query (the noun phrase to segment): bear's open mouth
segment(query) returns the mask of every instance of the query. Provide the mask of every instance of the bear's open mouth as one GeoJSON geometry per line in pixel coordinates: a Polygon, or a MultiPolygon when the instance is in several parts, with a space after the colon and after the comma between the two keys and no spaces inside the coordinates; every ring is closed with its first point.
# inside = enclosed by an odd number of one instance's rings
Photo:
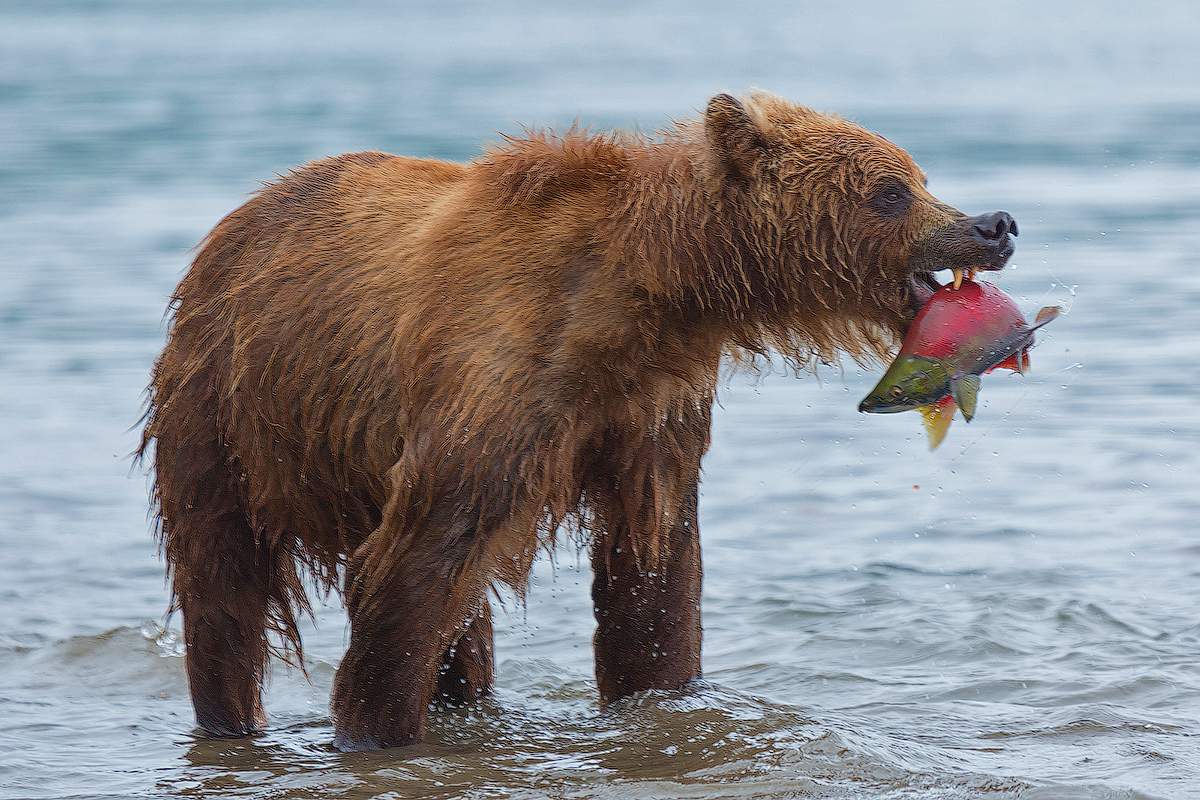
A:
{"type": "Polygon", "coordinates": [[[948,268],[951,273],[951,280],[946,284],[941,283],[932,272],[923,270],[912,273],[909,279],[909,293],[911,300],[909,322],[936,291],[945,285],[953,284],[955,288],[960,287],[963,279],[973,280],[976,272],[987,271],[1000,271],[1005,267],[1015,248],[1010,239],[990,261],[968,267],[960,267],[948,268]]]}
{"type": "Polygon", "coordinates": [[[909,293],[911,301],[909,311],[909,322],[942,285],[935,277],[933,273],[923,271],[911,274],[909,279],[910,289],[909,293]]]}
{"type": "Polygon", "coordinates": [[[933,276],[936,271],[950,270],[953,287],[960,287],[964,279],[973,279],[977,271],[997,271],[1004,268],[1015,251],[1015,238],[1020,234],[1017,223],[1008,212],[998,211],[973,217],[961,216],[952,222],[931,231],[919,245],[910,262],[911,272],[907,287],[913,316],[943,284],[933,276]]]}

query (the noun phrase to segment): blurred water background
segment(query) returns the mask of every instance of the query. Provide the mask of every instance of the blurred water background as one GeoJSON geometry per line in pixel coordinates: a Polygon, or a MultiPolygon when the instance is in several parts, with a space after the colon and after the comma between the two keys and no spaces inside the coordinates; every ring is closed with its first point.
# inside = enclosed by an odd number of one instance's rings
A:
{"type": "Polygon", "coordinates": [[[331,3],[8,2],[0,6],[0,469],[0,796],[7,798],[246,797],[573,797],[1200,798],[1200,543],[1196,539],[1200,367],[1200,12],[1194,3],[1034,2],[947,4],[759,2],[443,3],[420,6],[359,1],[331,3]],[[648,695],[599,711],[592,677],[586,559],[569,546],[539,563],[527,608],[510,601],[497,620],[498,692],[475,710],[435,714],[428,742],[408,750],[345,755],[332,752],[326,696],[348,632],[335,598],[305,630],[313,682],[279,668],[269,688],[270,732],[246,741],[205,741],[193,731],[176,618],[163,627],[167,594],[146,517],[146,479],[129,464],[148,370],[164,339],[163,308],[199,237],[261,182],[307,159],[360,148],[468,160],[488,141],[530,125],[654,128],[700,110],[713,92],[762,87],[863,122],[910,150],[930,175],[931,190],[969,213],[1007,208],[1023,232],[1011,269],[994,279],[1031,311],[1055,300],[1071,306],[1034,352],[1032,376],[988,378],[978,419],[930,455],[915,414],[868,418],[854,409],[874,377],[851,364],[806,376],[735,377],[723,391],[702,491],[707,681],[685,694],[648,695]]]}

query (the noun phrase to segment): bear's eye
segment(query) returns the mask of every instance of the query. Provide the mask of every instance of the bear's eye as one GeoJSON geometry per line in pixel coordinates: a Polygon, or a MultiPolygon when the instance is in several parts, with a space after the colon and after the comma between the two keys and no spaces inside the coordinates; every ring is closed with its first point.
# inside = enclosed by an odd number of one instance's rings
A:
{"type": "Polygon", "coordinates": [[[874,211],[884,217],[895,218],[902,216],[907,212],[911,201],[911,194],[907,186],[896,182],[888,182],[877,190],[872,196],[869,203],[874,211]]]}

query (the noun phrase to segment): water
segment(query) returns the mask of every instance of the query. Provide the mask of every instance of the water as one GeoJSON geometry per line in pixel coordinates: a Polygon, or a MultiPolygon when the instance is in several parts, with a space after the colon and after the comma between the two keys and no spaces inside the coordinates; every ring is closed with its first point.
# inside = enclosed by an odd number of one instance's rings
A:
{"type": "Polygon", "coordinates": [[[402,12],[387,4],[12,3],[0,9],[0,405],[8,434],[0,439],[0,797],[578,797],[1179,798],[1200,796],[1200,544],[1196,543],[1200,294],[1200,22],[1195,5],[1015,2],[967,9],[863,1],[840,11],[772,1],[747,10],[681,2],[452,6],[402,12]],[[145,477],[129,471],[142,388],[163,336],[163,306],[200,236],[262,180],[310,158],[364,147],[460,159],[522,123],[653,127],[701,108],[712,92],[758,85],[865,122],[909,149],[929,172],[934,193],[970,212],[1007,208],[1022,223],[1018,254],[999,282],[1028,310],[1058,300],[1072,309],[1045,334],[1029,378],[990,377],[974,424],[956,423],[943,450],[929,455],[915,414],[868,418],[854,409],[874,377],[849,365],[808,376],[735,377],[723,392],[702,492],[707,681],[685,694],[647,695],[600,712],[592,683],[586,560],[568,546],[538,564],[527,608],[508,600],[497,621],[498,692],[475,710],[435,714],[427,743],[409,750],[347,755],[332,752],[326,696],[348,632],[334,600],[305,629],[312,681],[279,668],[269,687],[270,732],[248,741],[205,741],[193,731],[175,619],[163,626],[167,595],[147,523],[145,477]]]}

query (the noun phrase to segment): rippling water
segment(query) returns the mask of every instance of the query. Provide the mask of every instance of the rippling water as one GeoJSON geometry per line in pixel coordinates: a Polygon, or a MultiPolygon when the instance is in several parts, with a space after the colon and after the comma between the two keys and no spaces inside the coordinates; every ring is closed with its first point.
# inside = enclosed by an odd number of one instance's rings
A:
{"type": "Polygon", "coordinates": [[[1039,3],[939,7],[863,1],[840,11],[773,1],[747,10],[680,2],[451,6],[404,12],[385,4],[206,4],[197,8],[134,2],[5,4],[0,11],[0,407],[9,434],[0,439],[0,797],[653,797],[1112,798],[1200,796],[1200,543],[1196,542],[1200,293],[1200,13],[1193,4],[1039,3]],[[334,601],[306,629],[312,680],[278,669],[269,688],[270,732],[246,741],[205,741],[193,731],[177,625],[162,618],[168,598],[146,519],[146,483],[128,461],[149,364],[162,343],[164,303],[200,236],[262,180],[310,158],[365,147],[459,159],[523,123],[654,127],[700,108],[713,92],[759,85],[862,121],[910,149],[930,174],[933,192],[970,212],[1006,208],[1022,223],[1017,258],[997,281],[1029,310],[1056,300],[1071,308],[1042,338],[1029,378],[989,378],[978,418],[930,455],[915,414],[867,418],[854,410],[873,377],[850,366],[806,376],[735,377],[723,393],[702,493],[707,680],[686,694],[651,694],[599,711],[592,682],[586,560],[568,546],[538,565],[527,608],[510,601],[497,618],[498,692],[472,711],[436,713],[427,743],[408,750],[345,755],[332,752],[326,696],[348,632],[334,601]]]}

